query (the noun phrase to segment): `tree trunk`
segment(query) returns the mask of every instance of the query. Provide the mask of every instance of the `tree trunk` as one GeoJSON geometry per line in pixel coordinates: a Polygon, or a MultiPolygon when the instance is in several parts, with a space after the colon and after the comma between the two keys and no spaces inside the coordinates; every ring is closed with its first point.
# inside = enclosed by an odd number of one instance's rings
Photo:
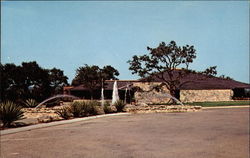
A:
{"type": "MultiPolygon", "coordinates": [[[[176,89],[174,87],[170,87],[169,92],[170,90],[170,95],[175,98],[177,99],[176,93],[176,89]]],[[[174,99],[172,97],[170,103],[173,104],[177,104],[177,101],[174,99]]]]}

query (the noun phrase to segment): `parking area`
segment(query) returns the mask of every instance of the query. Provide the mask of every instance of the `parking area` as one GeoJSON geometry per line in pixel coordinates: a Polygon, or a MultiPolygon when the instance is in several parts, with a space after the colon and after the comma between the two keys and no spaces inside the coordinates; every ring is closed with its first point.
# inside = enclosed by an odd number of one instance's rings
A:
{"type": "Polygon", "coordinates": [[[198,112],[180,113],[162,113],[136,114],[106,117],[50,127],[38,129],[1,136],[1,157],[4,158],[82,158],[151,158],[249,158],[249,108],[218,109],[209,109],[198,112]]]}

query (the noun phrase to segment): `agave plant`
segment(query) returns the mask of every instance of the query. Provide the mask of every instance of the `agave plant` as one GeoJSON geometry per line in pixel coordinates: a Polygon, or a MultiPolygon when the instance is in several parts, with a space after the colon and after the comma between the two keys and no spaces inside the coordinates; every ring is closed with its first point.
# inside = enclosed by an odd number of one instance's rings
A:
{"type": "Polygon", "coordinates": [[[114,103],[115,108],[116,106],[117,112],[123,112],[123,110],[126,104],[124,104],[126,103],[121,100],[119,100],[114,103]]]}
{"type": "Polygon", "coordinates": [[[39,104],[35,101],[37,100],[32,99],[28,99],[24,102],[24,106],[30,108],[35,107],[39,104]]]}
{"type": "Polygon", "coordinates": [[[74,117],[81,117],[83,113],[83,109],[82,104],[81,102],[73,102],[73,104],[71,104],[70,109],[70,110],[74,117]]]}
{"type": "Polygon", "coordinates": [[[10,127],[11,123],[13,123],[13,122],[18,120],[23,119],[23,113],[25,113],[21,110],[22,108],[22,107],[10,101],[5,102],[1,103],[0,104],[0,120],[2,123],[4,128],[5,127],[10,127]]]}
{"type": "Polygon", "coordinates": [[[83,101],[79,102],[75,102],[70,106],[70,110],[74,117],[84,117],[93,115],[97,115],[98,113],[98,107],[101,107],[101,104],[99,102],[95,101],[83,101]]]}
{"type": "Polygon", "coordinates": [[[113,113],[112,109],[110,105],[111,103],[107,101],[104,103],[104,105],[103,109],[106,114],[113,113]]]}
{"type": "Polygon", "coordinates": [[[61,117],[64,119],[70,119],[68,118],[72,117],[71,109],[68,107],[63,107],[63,108],[56,110],[56,113],[61,117]]]}

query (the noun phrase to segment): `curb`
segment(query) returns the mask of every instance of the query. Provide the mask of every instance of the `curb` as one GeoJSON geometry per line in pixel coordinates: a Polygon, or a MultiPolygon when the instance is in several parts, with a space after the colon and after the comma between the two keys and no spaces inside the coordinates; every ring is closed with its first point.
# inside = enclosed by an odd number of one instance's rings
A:
{"type": "Polygon", "coordinates": [[[94,119],[97,118],[108,117],[113,116],[128,115],[131,113],[117,113],[113,114],[109,114],[93,116],[81,118],[78,118],[69,120],[57,121],[48,123],[44,123],[40,124],[32,125],[24,127],[15,128],[11,129],[8,129],[0,131],[0,136],[7,135],[7,134],[11,134],[20,132],[33,130],[36,129],[44,128],[54,126],[66,124],[77,122],[88,120],[94,119]]]}
{"type": "Polygon", "coordinates": [[[235,108],[250,108],[250,105],[244,105],[240,106],[223,106],[209,107],[202,107],[203,110],[210,109],[222,109],[235,108]]]}

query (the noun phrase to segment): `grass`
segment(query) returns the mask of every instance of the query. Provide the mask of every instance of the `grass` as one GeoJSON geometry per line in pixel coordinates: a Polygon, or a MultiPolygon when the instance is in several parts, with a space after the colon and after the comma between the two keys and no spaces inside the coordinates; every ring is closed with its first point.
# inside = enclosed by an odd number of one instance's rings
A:
{"type": "Polygon", "coordinates": [[[205,107],[221,106],[229,106],[244,105],[250,105],[250,100],[246,100],[242,101],[228,101],[212,102],[199,102],[187,103],[184,104],[188,105],[195,105],[205,107]]]}

